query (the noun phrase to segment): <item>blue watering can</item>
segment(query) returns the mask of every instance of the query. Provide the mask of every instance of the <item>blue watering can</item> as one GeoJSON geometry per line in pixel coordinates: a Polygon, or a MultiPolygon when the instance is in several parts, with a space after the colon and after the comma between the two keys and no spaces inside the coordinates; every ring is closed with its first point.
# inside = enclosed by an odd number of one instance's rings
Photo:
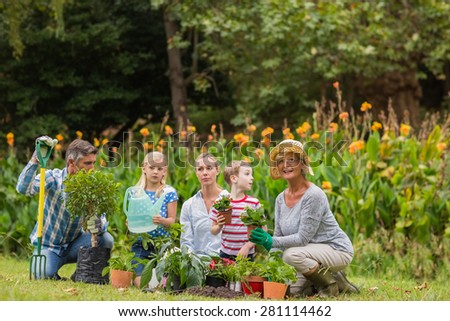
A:
{"type": "Polygon", "coordinates": [[[128,188],[125,193],[123,205],[123,210],[127,217],[128,221],[128,229],[133,233],[143,233],[152,231],[158,227],[158,225],[153,224],[153,217],[159,214],[166,194],[164,192],[153,205],[150,198],[142,187],[134,186],[128,188]]]}

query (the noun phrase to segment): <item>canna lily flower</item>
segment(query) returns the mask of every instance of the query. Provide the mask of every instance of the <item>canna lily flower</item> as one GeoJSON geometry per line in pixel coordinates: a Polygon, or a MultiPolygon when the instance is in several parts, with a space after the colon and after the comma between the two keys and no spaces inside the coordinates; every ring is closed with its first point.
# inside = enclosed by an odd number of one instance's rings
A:
{"type": "Polygon", "coordinates": [[[144,143],[144,144],[143,146],[145,151],[147,151],[153,148],[153,144],[149,143],[144,143]]]}
{"type": "Polygon", "coordinates": [[[264,150],[259,148],[258,148],[255,150],[255,154],[258,159],[261,159],[264,155],[264,150]]]}
{"type": "Polygon", "coordinates": [[[336,81],[333,83],[333,87],[337,90],[339,90],[339,83],[340,82],[336,81]]]}
{"type": "Polygon", "coordinates": [[[330,123],[329,127],[329,131],[331,132],[335,132],[337,131],[339,126],[338,125],[337,123],[333,122],[331,123],[330,123]]]}
{"type": "Polygon", "coordinates": [[[303,138],[307,135],[306,134],[302,126],[298,126],[300,127],[296,128],[296,130],[295,130],[300,137],[303,138]]]}
{"type": "Polygon", "coordinates": [[[7,143],[10,147],[12,147],[14,146],[14,134],[11,132],[10,132],[6,135],[7,143]]]}
{"type": "Polygon", "coordinates": [[[342,112],[343,113],[340,113],[339,117],[344,123],[347,119],[348,121],[349,115],[349,113],[347,112],[342,112]]]}
{"type": "Polygon", "coordinates": [[[101,145],[105,145],[110,141],[106,138],[105,138],[101,141],[101,145]]]}
{"type": "Polygon", "coordinates": [[[442,142],[440,143],[438,143],[437,146],[438,151],[441,152],[446,149],[447,145],[446,143],[442,142]]]}
{"type": "Polygon", "coordinates": [[[364,112],[372,108],[372,105],[366,101],[362,103],[361,106],[360,110],[364,112]]]}
{"type": "Polygon", "coordinates": [[[248,126],[247,131],[251,134],[255,132],[256,130],[256,126],[252,124],[248,126]]]}
{"type": "Polygon", "coordinates": [[[57,133],[56,138],[58,141],[63,141],[64,140],[64,136],[62,134],[58,134],[57,133]]]}
{"type": "Polygon", "coordinates": [[[185,131],[181,131],[180,134],[180,138],[184,141],[187,137],[187,132],[185,131]]]}
{"type": "Polygon", "coordinates": [[[208,137],[208,141],[213,141],[214,139],[213,135],[209,134],[208,137]]]}
{"type": "Polygon", "coordinates": [[[165,135],[169,136],[173,134],[173,130],[172,129],[169,125],[165,125],[164,130],[165,128],[165,135]]]}
{"type": "Polygon", "coordinates": [[[263,136],[263,139],[261,141],[262,145],[266,147],[269,147],[271,142],[270,138],[266,136],[263,136]]]}
{"type": "Polygon", "coordinates": [[[55,146],[55,150],[58,151],[60,151],[62,149],[62,145],[60,144],[56,144],[55,146]]]}
{"type": "Polygon", "coordinates": [[[381,129],[382,129],[382,124],[378,122],[375,121],[371,127],[372,131],[377,131],[381,129]]]}
{"type": "Polygon", "coordinates": [[[94,138],[94,145],[97,149],[100,145],[100,141],[96,138],[94,138]]]}
{"type": "Polygon", "coordinates": [[[189,126],[187,126],[187,130],[189,133],[193,133],[196,132],[196,127],[191,125],[189,126]]]}
{"type": "Polygon", "coordinates": [[[401,124],[400,128],[400,132],[402,136],[408,136],[411,130],[411,126],[405,124],[401,124]]]}
{"type": "Polygon", "coordinates": [[[78,139],[82,139],[83,133],[80,131],[76,131],[76,134],[78,139]]]}
{"type": "Polygon", "coordinates": [[[215,133],[216,131],[216,126],[214,123],[211,127],[211,133],[215,133]]]}
{"type": "Polygon", "coordinates": [[[148,136],[150,133],[148,129],[149,128],[143,128],[139,131],[140,133],[143,137],[144,137],[148,136]]]}
{"type": "Polygon", "coordinates": [[[350,154],[355,154],[358,150],[362,150],[364,147],[364,142],[365,141],[359,140],[355,142],[350,143],[349,150],[350,154]]]}
{"type": "Polygon", "coordinates": [[[242,134],[244,133],[240,133],[233,136],[234,140],[240,144],[244,144],[249,141],[250,137],[247,135],[242,134]]]}
{"type": "Polygon", "coordinates": [[[294,137],[290,130],[290,128],[287,128],[283,129],[283,134],[285,139],[294,139],[294,137]]]}
{"type": "Polygon", "coordinates": [[[321,136],[317,133],[313,133],[311,136],[311,139],[314,140],[318,140],[320,137],[321,136]]]}
{"type": "Polygon", "coordinates": [[[331,182],[327,181],[323,181],[322,184],[322,189],[329,190],[333,189],[332,188],[332,186],[331,182]]]}
{"type": "Polygon", "coordinates": [[[268,127],[264,129],[261,133],[261,135],[262,137],[270,135],[274,133],[274,129],[270,127],[268,127]]]}

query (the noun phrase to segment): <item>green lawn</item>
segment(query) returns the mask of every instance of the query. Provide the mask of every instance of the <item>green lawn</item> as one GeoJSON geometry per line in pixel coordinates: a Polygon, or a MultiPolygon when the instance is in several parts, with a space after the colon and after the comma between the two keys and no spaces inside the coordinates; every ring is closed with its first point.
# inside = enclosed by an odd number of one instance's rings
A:
{"type": "MultiPolygon", "coordinates": [[[[183,301],[218,300],[209,298],[194,296],[185,294],[171,295],[163,292],[151,293],[144,293],[135,288],[131,288],[127,290],[119,290],[107,285],[96,285],[77,283],[70,281],[52,281],[48,280],[36,281],[29,280],[28,261],[0,256],[0,301],[7,301],[12,300],[17,301],[26,300],[73,301],[77,300],[88,301],[147,301],[151,300],[168,301],[183,301]]],[[[450,290],[448,278],[444,277],[439,280],[432,280],[419,283],[413,280],[406,280],[400,277],[388,280],[374,277],[350,276],[351,280],[360,287],[361,294],[344,295],[328,300],[360,301],[450,301],[450,290]]],[[[62,276],[69,277],[75,268],[75,263],[64,267],[61,272],[62,276]]],[[[242,300],[261,300],[253,297],[246,297],[242,300]]],[[[318,298],[308,298],[308,300],[323,300],[318,298]]]]}

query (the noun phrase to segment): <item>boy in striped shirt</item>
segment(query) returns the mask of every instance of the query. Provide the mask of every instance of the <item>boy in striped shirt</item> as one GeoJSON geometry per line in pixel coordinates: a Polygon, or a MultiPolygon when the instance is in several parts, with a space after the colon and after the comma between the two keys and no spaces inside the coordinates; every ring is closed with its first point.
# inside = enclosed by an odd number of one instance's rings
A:
{"type": "Polygon", "coordinates": [[[255,209],[261,207],[257,198],[244,194],[251,189],[253,182],[252,169],[249,163],[242,161],[232,161],[229,165],[225,167],[224,174],[225,181],[229,184],[231,193],[232,217],[231,224],[224,224],[225,218],[214,208],[211,209],[210,217],[212,221],[211,234],[216,235],[222,232],[222,241],[220,251],[220,257],[235,260],[237,256],[247,257],[253,261],[253,255],[255,251],[254,244],[248,240],[247,233],[247,228],[239,217],[246,207],[255,209]]]}

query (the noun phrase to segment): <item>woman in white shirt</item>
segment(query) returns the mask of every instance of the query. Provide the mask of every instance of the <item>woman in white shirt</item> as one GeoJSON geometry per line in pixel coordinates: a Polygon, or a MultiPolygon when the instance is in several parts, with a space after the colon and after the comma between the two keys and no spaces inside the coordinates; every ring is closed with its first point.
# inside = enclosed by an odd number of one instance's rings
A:
{"type": "Polygon", "coordinates": [[[220,172],[217,160],[211,153],[204,153],[197,157],[195,164],[196,173],[202,188],[193,196],[183,203],[180,216],[180,221],[183,231],[181,235],[181,246],[186,246],[193,251],[201,255],[215,254],[218,255],[221,242],[221,234],[213,235],[210,231],[212,222],[209,216],[210,210],[215,200],[223,193],[228,195],[228,192],[220,187],[217,183],[217,178],[220,172]]]}

